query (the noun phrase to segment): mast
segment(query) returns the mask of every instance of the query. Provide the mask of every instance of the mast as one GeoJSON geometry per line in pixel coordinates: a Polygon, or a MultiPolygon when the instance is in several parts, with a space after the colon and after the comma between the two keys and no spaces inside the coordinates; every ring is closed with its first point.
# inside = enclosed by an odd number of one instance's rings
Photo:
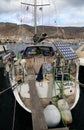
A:
{"type": "Polygon", "coordinates": [[[34,22],[35,32],[33,33],[37,34],[37,6],[49,6],[51,4],[44,4],[40,5],[42,4],[38,5],[37,4],[37,0],[34,0],[34,4],[30,4],[21,2],[21,4],[32,6],[34,7],[34,22]]]}

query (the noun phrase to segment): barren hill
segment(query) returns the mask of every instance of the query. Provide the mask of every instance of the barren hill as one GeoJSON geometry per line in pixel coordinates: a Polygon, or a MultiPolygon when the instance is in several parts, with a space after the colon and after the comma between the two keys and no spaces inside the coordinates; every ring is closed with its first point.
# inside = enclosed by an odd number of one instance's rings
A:
{"type": "MultiPolygon", "coordinates": [[[[0,23],[0,40],[7,39],[18,41],[20,39],[26,40],[31,37],[33,37],[34,33],[34,27],[26,25],[19,25],[11,23],[0,23]]],[[[38,26],[37,28],[39,36],[42,32],[46,32],[47,33],[49,37],[57,38],[70,39],[84,39],[84,27],[61,27],[45,26],[38,26]]]]}

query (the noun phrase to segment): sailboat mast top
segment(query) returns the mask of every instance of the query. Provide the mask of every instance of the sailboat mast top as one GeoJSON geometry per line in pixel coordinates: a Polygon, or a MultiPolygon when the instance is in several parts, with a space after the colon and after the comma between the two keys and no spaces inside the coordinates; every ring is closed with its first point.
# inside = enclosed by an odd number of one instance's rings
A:
{"type": "Polygon", "coordinates": [[[20,3],[22,4],[32,6],[34,6],[34,24],[35,30],[35,34],[37,34],[37,6],[49,6],[51,4],[41,4],[37,5],[37,0],[34,0],[34,4],[30,4],[22,2],[20,3]]]}

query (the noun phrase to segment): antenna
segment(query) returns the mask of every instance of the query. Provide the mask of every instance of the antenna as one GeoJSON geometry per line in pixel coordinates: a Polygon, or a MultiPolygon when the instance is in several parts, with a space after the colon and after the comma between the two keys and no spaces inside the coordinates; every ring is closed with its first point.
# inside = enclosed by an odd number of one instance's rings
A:
{"type": "Polygon", "coordinates": [[[35,30],[35,34],[37,34],[37,6],[49,6],[51,4],[41,4],[37,5],[37,0],[34,0],[34,4],[30,4],[21,2],[21,4],[32,6],[34,7],[34,24],[35,30]]]}

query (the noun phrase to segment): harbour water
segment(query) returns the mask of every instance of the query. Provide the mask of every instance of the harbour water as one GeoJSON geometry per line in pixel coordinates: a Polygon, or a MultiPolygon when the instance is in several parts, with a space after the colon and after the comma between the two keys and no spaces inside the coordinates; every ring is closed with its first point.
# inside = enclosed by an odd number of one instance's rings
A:
{"type": "MultiPolygon", "coordinates": [[[[24,43],[16,44],[12,43],[7,43],[6,46],[7,44],[7,48],[12,50],[16,53],[19,53],[17,52],[23,50],[30,44],[24,43]]],[[[79,42],[74,43],[66,42],[67,43],[75,50],[81,45],[84,43],[77,43],[79,42]]]]}
{"type": "MultiPolygon", "coordinates": [[[[27,129],[32,130],[32,123],[31,114],[27,112],[21,107],[20,107],[18,103],[16,101],[16,107],[15,104],[15,100],[14,96],[12,92],[12,89],[11,89],[7,90],[8,91],[2,93],[1,95],[0,93],[0,130],[29,130],[27,129]],[[15,120],[14,117],[14,108],[15,110],[15,120]]],[[[3,68],[1,68],[0,71],[0,92],[7,89],[9,86],[10,88],[10,84],[7,76],[6,78],[3,74],[3,68]]]]}

